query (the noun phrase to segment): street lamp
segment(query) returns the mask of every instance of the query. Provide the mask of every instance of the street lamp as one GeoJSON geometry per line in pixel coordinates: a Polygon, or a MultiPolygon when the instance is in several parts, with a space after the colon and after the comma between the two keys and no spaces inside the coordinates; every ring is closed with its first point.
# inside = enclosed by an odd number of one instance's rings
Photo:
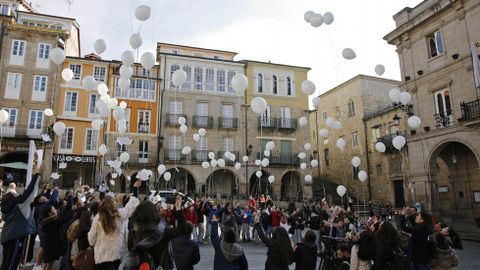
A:
{"type": "MultiPolygon", "coordinates": [[[[246,186],[246,190],[245,194],[246,200],[248,200],[249,190],[248,185],[249,187],[248,172],[248,159],[245,163],[245,176],[246,186]]],[[[246,149],[246,156],[249,157],[252,153],[253,147],[250,143],[246,149]]]]}

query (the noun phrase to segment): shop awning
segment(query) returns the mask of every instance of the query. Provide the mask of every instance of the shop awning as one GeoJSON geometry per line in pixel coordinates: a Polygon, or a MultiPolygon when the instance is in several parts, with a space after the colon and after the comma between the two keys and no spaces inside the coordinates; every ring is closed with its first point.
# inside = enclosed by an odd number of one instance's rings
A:
{"type": "Polygon", "coordinates": [[[15,169],[27,170],[27,164],[22,162],[13,162],[11,163],[6,163],[0,164],[0,167],[5,167],[15,169]]]}

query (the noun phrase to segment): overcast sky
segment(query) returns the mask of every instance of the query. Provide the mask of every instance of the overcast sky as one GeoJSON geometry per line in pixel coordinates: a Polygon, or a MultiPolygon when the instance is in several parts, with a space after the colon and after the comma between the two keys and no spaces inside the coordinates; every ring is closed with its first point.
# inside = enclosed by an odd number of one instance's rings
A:
{"type": "Polygon", "coordinates": [[[155,45],[157,41],[233,51],[238,52],[237,60],[245,59],[312,67],[308,77],[318,85],[316,95],[324,92],[358,74],[375,75],[374,68],[376,64],[382,64],[386,66],[385,78],[400,79],[398,59],[394,46],[388,45],[382,38],[395,27],[392,16],[407,6],[413,7],[421,2],[420,0],[222,0],[33,0],[33,6],[42,13],[52,14],[76,18],[81,27],[82,56],[93,51],[93,42],[100,37],[107,41],[107,50],[101,57],[108,59],[119,59],[120,53],[129,48],[128,40],[131,33],[140,31],[143,38],[143,45],[140,53],[147,51],[155,52],[155,45]],[[303,16],[308,9],[323,14],[328,10],[336,16],[333,24],[314,28],[304,21],[303,16]],[[152,17],[142,24],[136,20],[133,14],[136,7],[141,4],[152,6],[152,17]],[[350,62],[341,57],[341,51],[346,47],[352,47],[356,52],[358,57],[350,62]]]}

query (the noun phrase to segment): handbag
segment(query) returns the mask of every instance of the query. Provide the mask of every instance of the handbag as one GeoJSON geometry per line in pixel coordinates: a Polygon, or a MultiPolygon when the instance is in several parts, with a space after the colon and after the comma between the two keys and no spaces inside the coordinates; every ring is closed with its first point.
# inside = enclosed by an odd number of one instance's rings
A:
{"type": "Polygon", "coordinates": [[[94,270],[95,268],[94,253],[94,249],[90,246],[87,250],[83,250],[79,252],[75,258],[72,263],[72,265],[75,269],[88,270],[94,270]]]}

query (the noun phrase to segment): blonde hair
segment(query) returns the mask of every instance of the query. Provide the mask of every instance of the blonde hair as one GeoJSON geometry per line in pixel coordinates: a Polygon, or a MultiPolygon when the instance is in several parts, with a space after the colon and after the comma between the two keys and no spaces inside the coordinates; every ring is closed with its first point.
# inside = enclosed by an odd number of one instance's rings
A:
{"type": "Polygon", "coordinates": [[[99,205],[98,209],[99,219],[103,228],[103,229],[107,235],[112,234],[115,232],[116,228],[116,220],[119,216],[119,213],[117,207],[116,207],[114,199],[108,196],[104,198],[99,205]]]}

